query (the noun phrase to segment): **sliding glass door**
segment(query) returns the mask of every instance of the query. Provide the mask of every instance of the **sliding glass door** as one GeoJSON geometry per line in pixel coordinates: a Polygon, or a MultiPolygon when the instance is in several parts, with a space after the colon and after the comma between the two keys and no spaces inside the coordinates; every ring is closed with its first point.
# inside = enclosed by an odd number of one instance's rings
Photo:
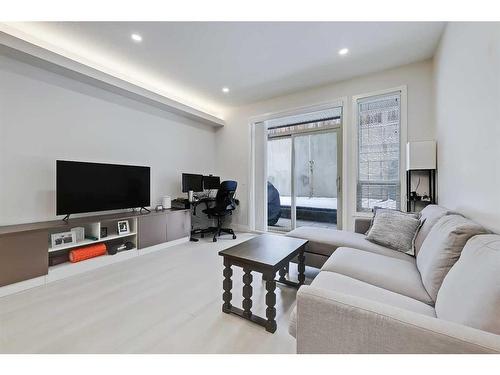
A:
{"type": "Polygon", "coordinates": [[[267,130],[267,222],[268,230],[272,231],[287,232],[300,226],[310,226],[332,228],[340,227],[341,188],[340,190],[341,170],[341,108],[335,108],[337,116],[319,120],[290,125],[281,123],[274,127],[268,125],[267,130]]]}
{"type": "Polygon", "coordinates": [[[340,176],[338,168],[339,153],[338,140],[339,129],[329,131],[297,135],[293,135],[294,149],[294,186],[295,195],[293,205],[295,212],[295,227],[306,226],[314,226],[336,228],[337,224],[337,213],[340,176]]]}
{"type": "Polygon", "coordinates": [[[267,169],[268,173],[267,184],[267,198],[268,202],[267,217],[269,227],[277,231],[290,231],[292,227],[290,212],[290,198],[292,195],[292,139],[290,136],[268,139],[267,146],[267,169]]]}

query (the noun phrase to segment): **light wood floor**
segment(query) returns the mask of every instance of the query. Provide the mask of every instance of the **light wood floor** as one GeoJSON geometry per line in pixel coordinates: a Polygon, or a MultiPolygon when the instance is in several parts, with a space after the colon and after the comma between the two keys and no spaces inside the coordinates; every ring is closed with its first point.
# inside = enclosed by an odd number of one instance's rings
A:
{"type": "MultiPolygon", "coordinates": [[[[295,303],[296,290],[279,284],[276,290],[277,300],[276,304],[278,329],[275,334],[268,333],[261,327],[235,316],[222,313],[222,258],[216,254],[222,249],[251,238],[252,234],[240,233],[237,240],[232,240],[230,236],[224,236],[215,244],[209,238],[197,243],[187,243],[119,263],[0,299],[0,352],[5,353],[295,353],[295,339],[288,334],[288,319],[295,303]]],[[[254,273],[253,312],[265,317],[265,289],[260,274],[254,273]]],[[[242,271],[235,266],[233,278],[233,305],[241,306],[242,271]]],[[[307,284],[317,271],[313,269],[306,269],[307,284]]],[[[291,276],[296,277],[296,267],[291,265],[291,276]]]]}

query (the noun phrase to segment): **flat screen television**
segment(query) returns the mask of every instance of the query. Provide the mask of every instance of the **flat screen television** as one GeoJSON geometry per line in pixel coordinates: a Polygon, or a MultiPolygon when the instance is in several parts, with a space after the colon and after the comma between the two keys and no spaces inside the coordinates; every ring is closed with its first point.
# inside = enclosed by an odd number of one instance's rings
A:
{"type": "Polygon", "coordinates": [[[56,165],[56,215],[63,215],[110,210],[145,207],[150,206],[150,167],[95,163],[57,160],[56,165]]]}

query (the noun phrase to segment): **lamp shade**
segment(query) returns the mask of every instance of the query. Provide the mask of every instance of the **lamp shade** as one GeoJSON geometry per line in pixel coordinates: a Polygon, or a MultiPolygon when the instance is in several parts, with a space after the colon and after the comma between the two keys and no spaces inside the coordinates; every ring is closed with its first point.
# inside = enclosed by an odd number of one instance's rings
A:
{"type": "Polygon", "coordinates": [[[406,152],[406,166],[407,170],[415,170],[432,169],[436,169],[436,141],[420,141],[418,142],[408,142],[406,152]]]}

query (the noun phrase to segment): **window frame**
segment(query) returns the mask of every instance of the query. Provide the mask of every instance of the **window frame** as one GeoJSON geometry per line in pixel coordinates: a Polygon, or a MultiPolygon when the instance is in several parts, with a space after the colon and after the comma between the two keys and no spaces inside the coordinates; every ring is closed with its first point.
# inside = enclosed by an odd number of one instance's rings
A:
{"type": "MultiPolygon", "coordinates": [[[[309,104],[249,117],[247,121],[248,127],[248,147],[250,151],[247,161],[248,165],[248,179],[249,183],[248,194],[249,209],[247,214],[248,220],[248,230],[263,233],[268,231],[259,227],[255,208],[258,204],[257,196],[258,192],[256,163],[257,163],[256,147],[258,138],[256,128],[257,125],[266,121],[287,116],[299,115],[307,112],[311,112],[338,107],[342,107],[342,116],[340,129],[341,147],[340,147],[342,159],[339,171],[340,175],[340,182],[341,190],[339,196],[342,200],[341,206],[337,209],[338,217],[338,221],[337,225],[338,229],[346,228],[349,218],[349,199],[345,194],[348,188],[348,182],[345,174],[348,169],[348,158],[347,149],[345,146],[348,142],[348,131],[350,119],[350,109],[349,107],[351,95],[334,98],[330,100],[314,104],[309,104]]],[[[266,206],[261,207],[265,214],[264,220],[267,224],[267,188],[261,187],[264,191],[264,200],[262,203],[266,206]]],[[[267,176],[267,164],[264,172],[267,176]]],[[[267,159],[266,152],[262,157],[267,159]]]]}
{"type": "Polygon", "coordinates": [[[399,204],[402,211],[406,211],[406,148],[406,144],[408,140],[407,123],[407,85],[394,87],[382,90],[356,95],[352,97],[352,113],[353,115],[352,132],[353,158],[354,164],[352,170],[353,171],[352,186],[354,186],[354,193],[352,199],[353,217],[371,217],[373,213],[365,211],[358,211],[357,201],[359,169],[359,137],[358,110],[358,101],[372,97],[391,94],[391,93],[400,92],[400,153],[399,157],[400,161],[400,169],[399,173],[400,181],[400,200],[399,204]]]}

